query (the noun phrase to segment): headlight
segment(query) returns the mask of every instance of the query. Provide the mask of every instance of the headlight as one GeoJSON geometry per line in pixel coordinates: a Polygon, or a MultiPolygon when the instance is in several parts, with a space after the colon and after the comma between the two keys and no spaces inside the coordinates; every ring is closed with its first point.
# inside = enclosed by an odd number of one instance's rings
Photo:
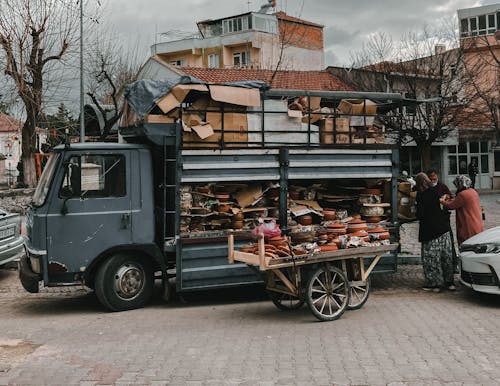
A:
{"type": "Polygon", "coordinates": [[[466,245],[462,245],[460,248],[461,253],[462,252],[471,251],[475,253],[481,254],[488,253],[500,253],[500,244],[493,243],[489,243],[487,244],[466,245]]]}

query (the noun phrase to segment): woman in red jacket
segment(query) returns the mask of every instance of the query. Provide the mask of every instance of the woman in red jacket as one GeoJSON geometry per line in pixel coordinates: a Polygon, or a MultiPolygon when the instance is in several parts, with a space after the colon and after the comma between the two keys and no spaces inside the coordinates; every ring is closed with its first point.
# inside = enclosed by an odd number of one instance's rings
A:
{"type": "Polygon", "coordinates": [[[460,175],[454,180],[454,184],[457,188],[457,193],[455,199],[448,199],[444,197],[439,200],[447,208],[456,210],[456,217],[457,239],[459,246],[467,239],[483,231],[484,230],[482,220],[479,196],[477,192],[471,187],[472,183],[471,179],[464,175],[460,175]]]}

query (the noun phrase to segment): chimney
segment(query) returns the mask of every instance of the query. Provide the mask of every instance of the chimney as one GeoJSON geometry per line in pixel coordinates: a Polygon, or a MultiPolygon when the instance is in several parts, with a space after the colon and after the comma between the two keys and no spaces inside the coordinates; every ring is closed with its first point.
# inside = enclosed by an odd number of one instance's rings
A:
{"type": "Polygon", "coordinates": [[[434,46],[435,51],[435,55],[439,55],[444,53],[446,50],[446,45],[442,44],[438,44],[434,46]]]}

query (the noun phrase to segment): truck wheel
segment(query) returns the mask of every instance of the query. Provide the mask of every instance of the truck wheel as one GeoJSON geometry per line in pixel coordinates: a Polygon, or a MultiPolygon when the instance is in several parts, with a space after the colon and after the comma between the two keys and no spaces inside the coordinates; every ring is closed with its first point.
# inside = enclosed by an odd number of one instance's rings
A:
{"type": "Polygon", "coordinates": [[[105,261],[98,270],[95,282],[95,291],[99,300],[104,306],[113,311],[123,311],[143,307],[147,302],[151,296],[153,288],[154,278],[151,265],[147,260],[122,254],[117,254],[105,261]]]}

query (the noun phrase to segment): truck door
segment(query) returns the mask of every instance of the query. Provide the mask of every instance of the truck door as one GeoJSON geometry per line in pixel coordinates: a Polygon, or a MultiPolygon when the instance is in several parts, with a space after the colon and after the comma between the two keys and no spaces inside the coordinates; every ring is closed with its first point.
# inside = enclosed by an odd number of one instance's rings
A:
{"type": "Polygon", "coordinates": [[[131,243],[131,210],[130,153],[126,151],[118,153],[94,153],[82,155],[71,155],[63,162],[64,173],[57,192],[51,203],[47,220],[47,245],[49,282],[58,283],[69,282],[76,272],[83,272],[97,255],[112,247],[131,243]]]}

